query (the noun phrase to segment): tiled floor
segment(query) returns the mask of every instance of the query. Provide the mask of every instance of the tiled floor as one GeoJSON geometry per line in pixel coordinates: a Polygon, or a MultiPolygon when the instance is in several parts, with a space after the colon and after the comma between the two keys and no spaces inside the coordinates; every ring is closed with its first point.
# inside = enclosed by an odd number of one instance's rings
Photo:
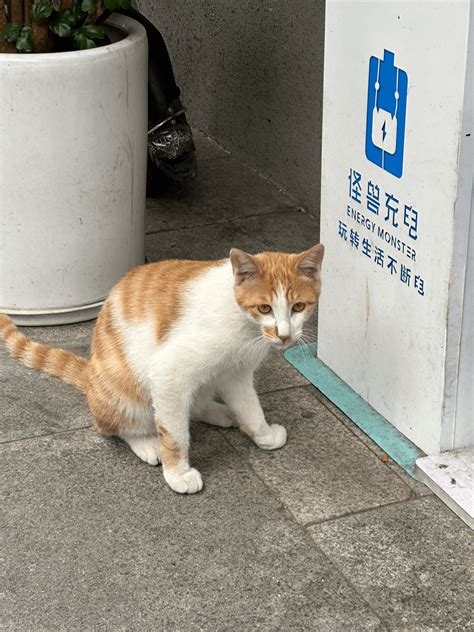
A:
{"type": "MultiPolygon", "coordinates": [[[[83,397],[67,385],[15,363],[1,350],[1,417],[2,553],[5,573],[1,583],[0,630],[85,630],[228,631],[279,630],[472,630],[472,543],[470,530],[421,484],[413,481],[394,464],[381,462],[379,449],[277,354],[271,356],[258,375],[257,384],[268,419],[288,427],[288,446],[278,452],[262,452],[235,430],[221,430],[199,424],[195,425],[192,459],[204,475],[205,489],[197,496],[179,497],[165,485],[160,470],[141,463],[120,441],[102,439],[92,430],[83,397]]],[[[172,193],[150,202],[147,221],[147,256],[151,261],[170,257],[210,258],[227,256],[229,248],[300,250],[317,242],[318,219],[297,209],[288,198],[213,143],[198,134],[200,177],[189,190],[172,193]]],[[[93,323],[27,330],[35,339],[86,354],[93,323]]]]}

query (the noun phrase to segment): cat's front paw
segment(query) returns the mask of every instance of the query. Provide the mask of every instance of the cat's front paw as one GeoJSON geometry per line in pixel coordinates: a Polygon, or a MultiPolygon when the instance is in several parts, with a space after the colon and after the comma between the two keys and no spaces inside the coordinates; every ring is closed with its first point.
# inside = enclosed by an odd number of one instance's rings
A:
{"type": "Polygon", "coordinates": [[[282,425],[274,424],[269,427],[269,432],[262,435],[255,436],[254,439],[255,443],[261,448],[267,450],[272,450],[280,448],[286,444],[287,438],[287,433],[286,429],[282,425]]]}
{"type": "Polygon", "coordinates": [[[164,478],[172,490],[181,494],[193,494],[198,492],[202,489],[203,485],[202,477],[198,470],[190,467],[187,471],[179,473],[172,470],[164,470],[164,478]]]}

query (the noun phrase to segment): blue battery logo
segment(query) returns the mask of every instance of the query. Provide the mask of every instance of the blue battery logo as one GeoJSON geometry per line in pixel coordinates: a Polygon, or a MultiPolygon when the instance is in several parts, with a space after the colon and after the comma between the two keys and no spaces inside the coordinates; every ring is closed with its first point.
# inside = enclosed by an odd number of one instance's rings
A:
{"type": "Polygon", "coordinates": [[[394,53],[384,49],[384,56],[382,60],[374,56],[370,57],[369,70],[366,130],[366,155],[367,159],[398,178],[402,176],[403,164],[408,78],[406,72],[396,67],[394,61],[394,53]]]}

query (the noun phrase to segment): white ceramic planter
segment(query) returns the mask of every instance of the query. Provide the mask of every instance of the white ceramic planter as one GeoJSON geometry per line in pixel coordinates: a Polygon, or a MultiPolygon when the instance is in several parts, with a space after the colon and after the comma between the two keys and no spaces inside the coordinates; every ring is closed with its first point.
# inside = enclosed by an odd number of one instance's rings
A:
{"type": "Polygon", "coordinates": [[[28,325],[67,323],[94,318],[113,284],[132,267],[144,262],[144,227],[147,145],[147,41],[144,27],[129,18],[114,15],[107,23],[111,28],[112,44],[96,49],[64,53],[25,55],[0,53],[0,311],[10,314],[17,323],[28,325]]]}

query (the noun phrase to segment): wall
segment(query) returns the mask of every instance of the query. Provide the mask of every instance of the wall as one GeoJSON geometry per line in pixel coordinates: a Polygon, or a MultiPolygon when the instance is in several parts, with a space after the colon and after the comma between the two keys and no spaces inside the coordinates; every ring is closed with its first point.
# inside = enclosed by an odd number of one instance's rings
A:
{"type": "Polygon", "coordinates": [[[287,191],[299,205],[314,211],[319,210],[324,26],[324,1],[298,0],[288,3],[278,0],[263,0],[256,3],[250,0],[206,0],[201,2],[178,0],[141,0],[138,7],[161,30],[169,49],[178,84],[182,90],[190,122],[287,191]]]}

